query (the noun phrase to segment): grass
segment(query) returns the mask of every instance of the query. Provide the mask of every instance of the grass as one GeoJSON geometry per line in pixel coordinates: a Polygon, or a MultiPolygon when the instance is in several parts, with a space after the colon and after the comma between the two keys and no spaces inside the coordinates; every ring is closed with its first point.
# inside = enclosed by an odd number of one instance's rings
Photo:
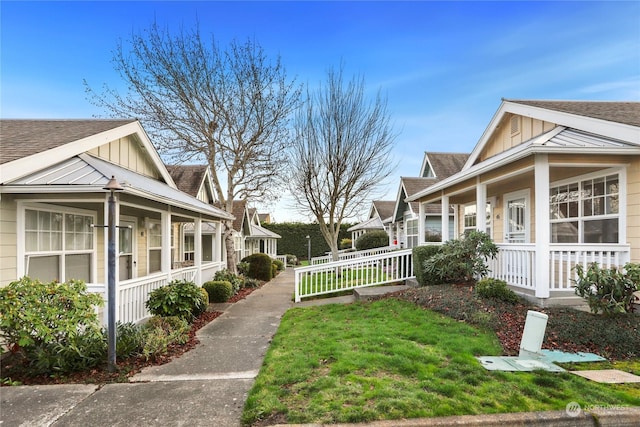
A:
{"type": "Polygon", "coordinates": [[[290,309],[284,316],[246,403],[242,420],[245,425],[271,420],[290,423],[339,423],[422,417],[564,409],[567,403],[575,401],[584,407],[590,405],[640,405],[637,386],[624,385],[615,387],[590,382],[569,373],[551,373],[540,371],[515,373],[486,371],[473,356],[500,355],[502,349],[494,333],[486,329],[480,329],[422,308],[410,302],[388,299],[375,302],[290,309]]]}

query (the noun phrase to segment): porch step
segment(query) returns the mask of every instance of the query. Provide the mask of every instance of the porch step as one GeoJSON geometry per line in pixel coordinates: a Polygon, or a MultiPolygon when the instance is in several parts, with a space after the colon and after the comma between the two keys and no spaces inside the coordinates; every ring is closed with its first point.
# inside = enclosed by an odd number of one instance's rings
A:
{"type": "Polygon", "coordinates": [[[378,296],[384,295],[395,292],[405,290],[410,288],[412,286],[406,285],[394,285],[390,286],[381,286],[371,287],[357,288],[352,291],[356,301],[366,301],[378,296]]]}

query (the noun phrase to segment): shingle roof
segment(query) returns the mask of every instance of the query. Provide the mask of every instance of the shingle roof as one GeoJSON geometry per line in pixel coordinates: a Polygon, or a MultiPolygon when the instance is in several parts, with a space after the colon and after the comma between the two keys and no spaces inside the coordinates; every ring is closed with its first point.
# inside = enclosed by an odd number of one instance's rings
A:
{"type": "Polygon", "coordinates": [[[232,225],[234,230],[238,231],[238,232],[242,230],[243,223],[245,218],[246,201],[234,200],[232,206],[233,206],[232,210],[233,210],[232,214],[235,218],[232,225]]]}
{"type": "Polygon", "coordinates": [[[452,153],[428,152],[424,154],[427,156],[432,167],[437,180],[439,181],[448,177],[460,171],[466,162],[470,154],[468,153],[452,153]]]}
{"type": "Polygon", "coordinates": [[[531,100],[517,100],[505,99],[504,101],[552,110],[619,123],[635,126],[640,126],[640,102],[595,101],[565,101],[531,100]]]}
{"type": "Polygon", "coordinates": [[[197,197],[202,182],[207,169],[207,165],[167,165],[166,167],[177,187],[182,191],[192,196],[197,197]]]}
{"type": "Polygon", "coordinates": [[[384,220],[391,217],[394,211],[396,202],[393,200],[389,201],[373,201],[373,204],[381,220],[384,220]]]}
{"type": "Polygon", "coordinates": [[[1,119],[0,124],[0,164],[5,163],[45,151],[68,143],[122,126],[137,121],[133,119],[106,120],[100,119],[64,120],[11,119],[1,119]]]}

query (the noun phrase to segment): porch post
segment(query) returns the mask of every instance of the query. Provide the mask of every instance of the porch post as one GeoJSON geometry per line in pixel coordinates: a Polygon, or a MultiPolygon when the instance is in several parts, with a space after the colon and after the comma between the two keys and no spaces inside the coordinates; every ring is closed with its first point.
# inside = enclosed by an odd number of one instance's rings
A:
{"type": "Polygon", "coordinates": [[[548,298],[550,294],[549,284],[550,280],[550,234],[549,193],[550,189],[549,178],[549,166],[547,154],[535,154],[534,176],[535,180],[535,243],[535,296],[538,298],[548,298]]]}
{"type": "Polygon", "coordinates": [[[449,240],[449,196],[445,195],[442,195],[441,200],[441,242],[445,242],[449,240]]]}
{"type": "Polygon", "coordinates": [[[425,214],[425,206],[423,202],[419,202],[418,223],[418,246],[424,245],[425,241],[425,223],[426,219],[425,214]]]}
{"type": "Polygon", "coordinates": [[[222,232],[223,224],[221,220],[216,223],[215,240],[215,248],[216,254],[215,258],[216,262],[221,263],[226,260],[223,256],[222,249],[222,232]]]}
{"type": "Polygon", "coordinates": [[[202,222],[201,218],[196,218],[194,224],[194,263],[196,267],[195,282],[198,286],[202,284],[202,222]]]}
{"type": "MultiPolygon", "coordinates": [[[[169,211],[165,211],[161,212],[161,238],[162,242],[161,257],[161,271],[169,276],[170,276],[172,267],[171,262],[172,255],[171,252],[171,236],[172,232],[171,225],[171,219],[170,206],[169,211]]],[[[169,282],[172,277],[168,277],[169,282]]]]}
{"type": "Polygon", "coordinates": [[[486,211],[487,197],[486,199],[487,188],[486,184],[482,184],[480,181],[480,177],[478,175],[476,186],[476,227],[478,231],[486,232],[486,211]]]}

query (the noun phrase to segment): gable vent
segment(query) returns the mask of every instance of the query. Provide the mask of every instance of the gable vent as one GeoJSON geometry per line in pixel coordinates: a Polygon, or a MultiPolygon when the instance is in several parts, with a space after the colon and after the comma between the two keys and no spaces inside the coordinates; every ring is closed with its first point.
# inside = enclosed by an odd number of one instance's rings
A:
{"type": "Polygon", "coordinates": [[[511,117],[511,135],[514,135],[520,132],[520,116],[515,116],[515,115],[511,117]]]}

